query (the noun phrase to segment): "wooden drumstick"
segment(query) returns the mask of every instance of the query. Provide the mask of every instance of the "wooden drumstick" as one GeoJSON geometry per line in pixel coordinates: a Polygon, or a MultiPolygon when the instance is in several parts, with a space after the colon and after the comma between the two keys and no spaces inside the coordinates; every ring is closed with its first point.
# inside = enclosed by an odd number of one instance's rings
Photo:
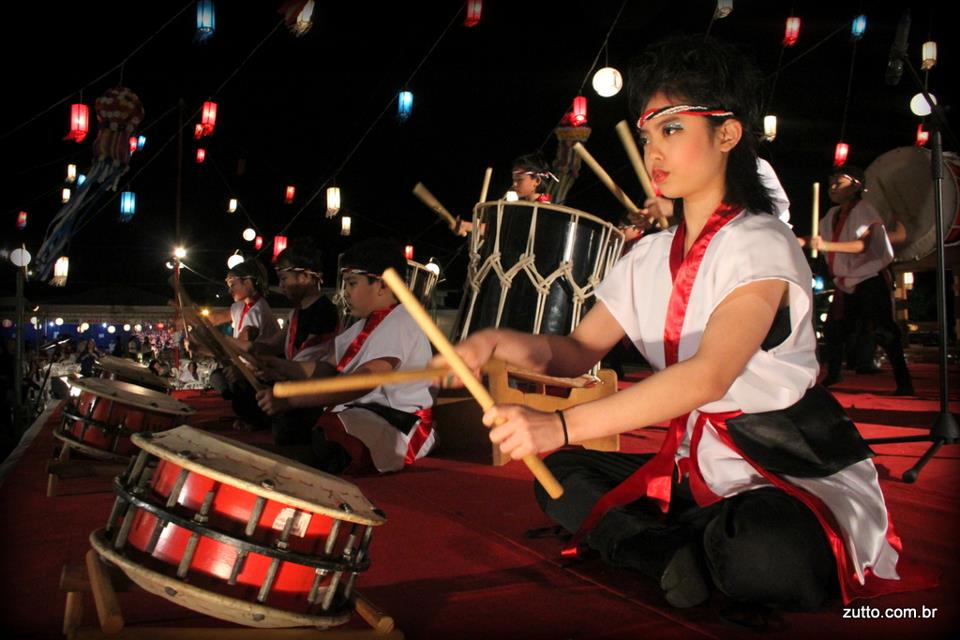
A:
{"type": "Polygon", "coordinates": [[[383,611],[380,608],[354,589],[353,596],[353,600],[354,608],[360,617],[371,626],[376,633],[381,634],[387,634],[394,630],[395,624],[394,619],[383,611]]]}
{"type": "MultiPolygon", "coordinates": [[[[440,354],[444,356],[453,372],[461,379],[468,390],[479,403],[484,412],[490,409],[495,403],[489,392],[471,371],[416,298],[405,285],[404,281],[391,267],[383,273],[383,279],[397,298],[405,307],[440,354]]],[[[523,461],[550,496],[555,499],[563,496],[563,488],[539,457],[533,454],[524,457],[523,461]]]]}
{"type": "Polygon", "coordinates": [[[489,185],[491,180],[492,174],[492,167],[487,167],[485,171],[479,202],[485,202],[487,197],[489,185]]]}
{"type": "MultiPolygon", "coordinates": [[[[811,239],[819,235],[819,199],[820,183],[816,181],[813,185],[812,225],[811,239]]],[[[811,258],[818,258],[818,250],[815,248],[811,250],[811,258]]]]}
{"type": "Polygon", "coordinates": [[[455,229],[457,224],[456,219],[449,212],[421,182],[418,182],[413,189],[413,193],[425,204],[447,223],[451,230],[455,229]]]}
{"type": "Polygon", "coordinates": [[[630,213],[634,213],[639,211],[639,209],[626,194],[613,180],[610,176],[599,164],[580,142],[576,142],[573,146],[573,149],[593,171],[600,180],[621,203],[627,208],[630,213]]]}
{"type": "MultiPolygon", "coordinates": [[[[648,199],[657,197],[657,194],[648,175],[632,132],[627,122],[623,120],[616,125],[616,130],[624,147],[630,161],[648,199]]],[[[661,216],[656,220],[661,229],[666,229],[669,225],[668,218],[661,216]]]]}
{"type": "Polygon", "coordinates": [[[400,384],[424,380],[430,380],[442,378],[450,373],[450,368],[430,368],[414,370],[396,371],[381,373],[352,374],[307,380],[282,382],[275,383],[273,389],[274,397],[283,398],[368,389],[373,389],[382,385],[400,384]]]}

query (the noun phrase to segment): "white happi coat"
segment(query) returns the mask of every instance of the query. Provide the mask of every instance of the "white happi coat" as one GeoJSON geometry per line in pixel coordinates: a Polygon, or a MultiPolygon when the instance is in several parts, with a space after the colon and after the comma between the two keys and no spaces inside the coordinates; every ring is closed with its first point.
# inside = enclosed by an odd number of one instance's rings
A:
{"type": "MultiPolygon", "coordinates": [[[[812,276],[798,243],[788,227],[771,215],[742,212],[718,231],[707,248],[692,289],[681,334],[678,361],[688,359],[696,353],[712,311],[737,287],[760,280],[777,279],[789,283],[790,335],[770,351],[758,350],[721,400],[700,407],[700,411],[711,413],[735,411],[754,413],[782,409],[795,404],[816,381],[818,369],[813,321],[812,276]]],[[[668,303],[673,288],[669,258],[676,227],[644,238],[616,264],[598,288],[596,297],[603,302],[647,361],[658,371],[666,365],[663,345],[668,303]]],[[[867,567],[880,578],[897,579],[897,551],[887,542],[888,516],[873,462],[867,458],[829,476],[818,478],[781,477],[819,497],[829,508],[840,527],[851,563],[862,585],[867,567]]],[[[723,443],[708,420],[698,447],[698,466],[709,489],[723,498],[770,484],[736,452],[723,443]]],[[[690,412],[687,432],[675,459],[688,458],[690,435],[699,411],[690,412]]]]}

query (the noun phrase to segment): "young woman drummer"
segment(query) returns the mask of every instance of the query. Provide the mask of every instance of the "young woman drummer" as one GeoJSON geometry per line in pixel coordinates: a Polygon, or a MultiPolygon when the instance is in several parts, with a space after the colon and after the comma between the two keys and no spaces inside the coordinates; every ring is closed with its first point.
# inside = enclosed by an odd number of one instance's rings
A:
{"type": "Polygon", "coordinates": [[[664,196],[683,199],[683,221],[671,229],[645,237],[620,260],[597,290],[597,303],[570,336],[531,335],[505,330],[475,332],[457,348],[469,365],[478,368],[493,356],[523,368],[564,376],[581,375],[626,334],[657,372],[613,396],[552,414],[514,405],[495,406],[484,415],[492,441],[515,460],[597,437],[668,422],[668,432],[657,455],[561,449],[545,461],[565,489],[563,497],[552,501],[538,486],[537,499],[546,513],[612,564],[633,568],[658,580],[668,602],[676,606],[694,606],[708,598],[711,584],[736,601],[805,609],[820,607],[838,587],[844,601],[908,588],[898,575],[899,542],[889,520],[871,454],[837,403],[815,382],[817,374],[810,270],[789,228],[772,215],[770,199],[757,176],[758,79],[752,64],[733,47],[700,37],[672,39],[649,48],[633,73],[632,101],[641,117],[636,121],[646,168],[664,196]]]}

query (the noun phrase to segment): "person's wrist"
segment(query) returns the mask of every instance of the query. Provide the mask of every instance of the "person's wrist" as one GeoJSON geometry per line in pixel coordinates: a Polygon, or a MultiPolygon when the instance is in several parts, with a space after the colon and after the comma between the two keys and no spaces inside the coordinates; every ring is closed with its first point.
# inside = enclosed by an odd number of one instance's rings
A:
{"type": "Polygon", "coordinates": [[[560,424],[562,432],[562,436],[563,440],[562,446],[566,446],[570,445],[568,428],[563,410],[556,410],[555,412],[559,419],[560,424]]]}

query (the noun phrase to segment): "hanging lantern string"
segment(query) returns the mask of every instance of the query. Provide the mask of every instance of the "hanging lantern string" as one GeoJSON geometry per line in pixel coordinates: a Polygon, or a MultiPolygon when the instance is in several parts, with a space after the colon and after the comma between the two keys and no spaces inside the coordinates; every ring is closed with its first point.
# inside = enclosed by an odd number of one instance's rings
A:
{"type": "MultiPolygon", "coordinates": [[[[606,50],[610,38],[627,4],[628,0],[623,1],[604,38],[591,64],[583,78],[576,95],[582,95],[585,86],[592,73],[595,69],[601,55],[606,50]]],[[[541,151],[550,139],[556,126],[556,123],[550,130],[543,141],[538,147],[541,151]]],[[[566,110],[557,122],[558,124],[562,122],[566,113],[566,110]]]]}
{"type": "MultiPolygon", "coordinates": [[[[789,67],[831,39],[838,34],[849,29],[853,21],[851,20],[844,23],[832,32],[786,63],[781,65],[779,62],[777,67],[774,72],[767,76],[764,81],[774,78],[782,71],[789,67]]],[[[782,50],[781,52],[781,60],[782,58],[782,50]]]]}
{"type": "MultiPolygon", "coordinates": [[[[299,217],[325,189],[331,182],[335,176],[340,174],[356,153],[377,124],[392,107],[397,98],[395,93],[359,139],[340,164],[306,200],[304,204],[294,213],[286,224],[278,233],[283,236],[299,217]]],[[[409,86],[414,77],[451,28],[458,20],[465,7],[465,3],[460,3],[455,14],[407,79],[401,86],[409,86]]],[[[262,249],[260,254],[266,250],[262,249]]]]}
{"type": "MultiPolygon", "coordinates": [[[[216,173],[220,178],[226,188],[228,195],[236,193],[226,176],[219,166],[215,159],[211,159],[210,163],[213,167],[216,173]]],[[[251,227],[259,228],[252,218],[244,205],[240,202],[238,202],[238,210],[242,212],[251,227]]]]}
{"type": "Polygon", "coordinates": [[[0,135],[0,141],[18,131],[57,107],[68,101],[79,92],[82,100],[82,90],[100,81],[118,69],[121,69],[121,82],[122,80],[122,70],[125,63],[162,32],[183,13],[194,5],[194,0],[190,0],[186,5],[151,35],[141,43],[119,63],[111,67],[94,79],[84,85],[78,90],[73,91],[64,97],[7,131],[0,135]]]}
{"type": "Polygon", "coordinates": [[[851,95],[853,76],[854,78],[855,60],[857,49],[857,42],[854,40],[851,56],[851,61],[848,75],[848,79],[842,119],[841,124],[840,136],[839,141],[845,141],[845,128],[847,120],[848,111],[851,95]]]}

